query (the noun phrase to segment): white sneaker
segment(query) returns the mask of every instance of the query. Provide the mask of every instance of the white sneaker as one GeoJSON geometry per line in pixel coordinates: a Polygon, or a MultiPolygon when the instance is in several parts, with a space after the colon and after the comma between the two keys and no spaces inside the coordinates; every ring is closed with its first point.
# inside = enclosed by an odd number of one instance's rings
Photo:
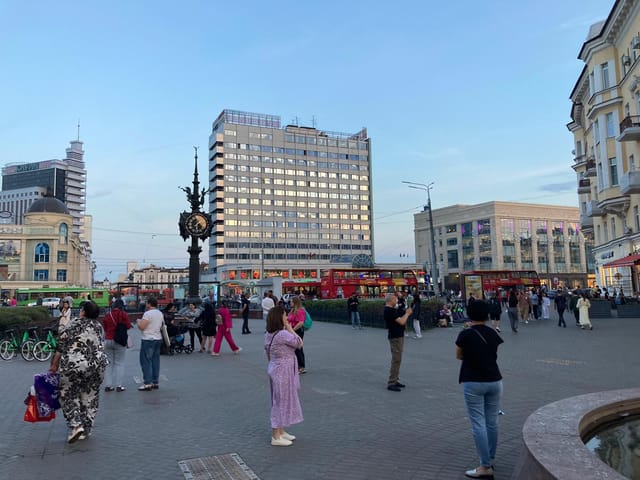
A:
{"type": "Polygon", "coordinates": [[[280,438],[276,439],[273,436],[271,440],[271,445],[274,446],[288,446],[292,445],[293,442],[284,438],[282,435],[280,438]]]}
{"type": "Polygon", "coordinates": [[[286,432],[283,432],[280,438],[283,438],[290,441],[294,441],[296,438],[295,436],[290,434],[286,432]]]}
{"type": "Polygon", "coordinates": [[[232,353],[237,354],[239,354],[242,350],[242,348],[241,347],[237,347],[239,348],[232,353]]]}
{"type": "Polygon", "coordinates": [[[70,432],[68,438],[68,443],[71,444],[77,441],[80,437],[80,436],[84,434],[84,428],[81,426],[76,426],[78,427],[73,427],[70,432]]]}

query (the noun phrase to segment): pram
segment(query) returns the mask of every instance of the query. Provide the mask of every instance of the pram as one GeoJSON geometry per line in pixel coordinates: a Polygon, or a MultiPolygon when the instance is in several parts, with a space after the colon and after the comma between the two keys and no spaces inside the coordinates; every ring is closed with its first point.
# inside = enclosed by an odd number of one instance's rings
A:
{"type": "Polygon", "coordinates": [[[167,326],[167,332],[170,338],[169,355],[173,355],[178,353],[182,353],[191,354],[193,351],[193,347],[190,345],[185,345],[185,334],[188,330],[188,323],[180,323],[177,325],[171,325],[167,326]]]}

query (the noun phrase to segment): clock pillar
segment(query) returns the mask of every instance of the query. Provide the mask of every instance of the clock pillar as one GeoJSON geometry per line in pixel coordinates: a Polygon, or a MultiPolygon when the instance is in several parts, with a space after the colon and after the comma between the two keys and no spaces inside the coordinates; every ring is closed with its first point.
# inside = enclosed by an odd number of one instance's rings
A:
{"type": "Polygon", "coordinates": [[[199,187],[197,161],[197,147],[194,147],[195,151],[195,163],[193,183],[193,188],[187,187],[180,187],[187,195],[187,199],[191,207],[191,211],[185,211],[180,214],[179,225],[180,234],[185,241],[191,238],[191,244],[187,250],[189,254],[189,285],[187,302],[198,305],[201,301],[199,291],[200,269],[200,261],[199,256],[202,251],[198,241],[203,241],[210,236],[212,222],[209,214],[201,211],[201,208],[204,204],[207,190],[203,188],[199,193],[199,187]]]}

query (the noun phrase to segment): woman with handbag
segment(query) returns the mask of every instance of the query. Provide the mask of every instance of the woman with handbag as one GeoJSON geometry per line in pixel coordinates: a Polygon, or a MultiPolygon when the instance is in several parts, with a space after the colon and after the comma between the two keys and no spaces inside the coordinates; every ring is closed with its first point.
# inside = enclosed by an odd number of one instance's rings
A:
{"type": "Polygon", "coordinates": [[[200,344],[200,351],[204,351],[203,346],[202,332],[200,320],[201,310],[196,307],[193,303],[188,304],[188,309],[184,316],[189,322],[188,327],[190,338],[190,344],[194,352],[195,350],[195,336],[197,336],[200,344]]]}
{"type": "Polygon", "coordinates": [[[127,314],[121,309],[119,305],[114,305],[110,311],[105,316],[102,323],[105,333],[105,351],[109,360],[109,364],[106,369],[105,374],[105,383],[104,392],[110,392],[114,391],[121,392],[125,391],[123,384],[124,370],[127,347],[127,336],[126,331],[132,328],[132,325],[127,314]]]}
{"type": "Polygon", "coordinates": [[[205,301],[203,304],[203,310],[200,316],[202,328],[203,342],[201,352],[213,353],[213,346],[216,333],[215,311],[211,302],[205,301]]]}

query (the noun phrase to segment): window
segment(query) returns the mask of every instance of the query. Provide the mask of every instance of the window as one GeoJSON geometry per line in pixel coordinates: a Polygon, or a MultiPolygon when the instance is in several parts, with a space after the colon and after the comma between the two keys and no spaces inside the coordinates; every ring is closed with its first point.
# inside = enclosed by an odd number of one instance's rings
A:
{"type": "Polygon", "coordinates": [[[451,225],[447,225],[446,228],[446,233],[452,233],[456,232],[457,228],[457,225],[455,224],[451,225]]]}
{"type": "Polygon", "coordinates": [[[615,217],[612,217],[611,220],[611,231],[612,239],[613,239],[617,238],[617,234],[616,221],[615,217]]]}
{"type": "Polygon", "coordinates": [[[606,89],[610,87],[610,84],[608,63],[603,63],[605,64],[601,64],[602,84],[602,89],[606,89]]]}
{"type": "Polygon", "coordinates": [[[38,243],[35,248],[35,259],[34,259],[36,263],[45,263],[49,262],[49,248],[48,244],[44,243],[38,243]]]}
{"type": "Polygon", "coordinates": [[[635,161],[634,155],[630,155],[629,158],[629,171],[634,171],[636,170],[635,161]]]}
{"type": "Polygon", "coordinates": [[[63,282],[67,280],[67,270],[62,269],[58,269],[56,275],[56,279],[57,281],[61,281],[63,282]]]}
{"type": "Polygon", "coordinates": [[[447,253],[447,260],[448,268],[451,269],[455,269],[459,268],[458,251],[456,250],[448,250],[447,253]]]}
{"type": "Polygon", "coordinates": [[[57,262],[60,263],[67,263],[68,259],[68,252],[66,251],[58,251],[57,256],[57,262]]]}
{"type": "Polygon", "coordinates": [[[611,186],[617,186],[618,184],[618,179],[617,164],[616,159],[617,158],[613,157],[608,159],[609,165],[609,170],[611,186]]]}
{"type": "Polygon", "coordinates": [[[640,232],[640,214],[638,206],[636,205],[633,210],[634,215],[635,233],[640,232]]]}
{"type": "Polygon", "coordinates": [[[599,144],[600,143],[600,139],[599,122],[597,118],[596,121],[593,123],[594,129],[595,144],[599,144]]]}
{"type": "Polygon", "coordinates": [[[597,165],[598,190],[602,190],[604,186],[603,179],[603,172],[602,163],[599,162],[597,165]]]}
{"type": "Polygon", "coordinates": [[[607,113],[606,115],[606,119],[607,137],[611,138],[615,136],[615,132],[614,119],[613,113],[607,113]]]}
{"type": "Polygon", "coordinates": [[[48,280],[48,270],[34,270],[34,281],[44,281],[48,280]]]}
{"type": "Polygon", "coordinates": [[[457,238],[449,238],[446,240],[447,246],[456,246],[457,244],[457,238]]]}

